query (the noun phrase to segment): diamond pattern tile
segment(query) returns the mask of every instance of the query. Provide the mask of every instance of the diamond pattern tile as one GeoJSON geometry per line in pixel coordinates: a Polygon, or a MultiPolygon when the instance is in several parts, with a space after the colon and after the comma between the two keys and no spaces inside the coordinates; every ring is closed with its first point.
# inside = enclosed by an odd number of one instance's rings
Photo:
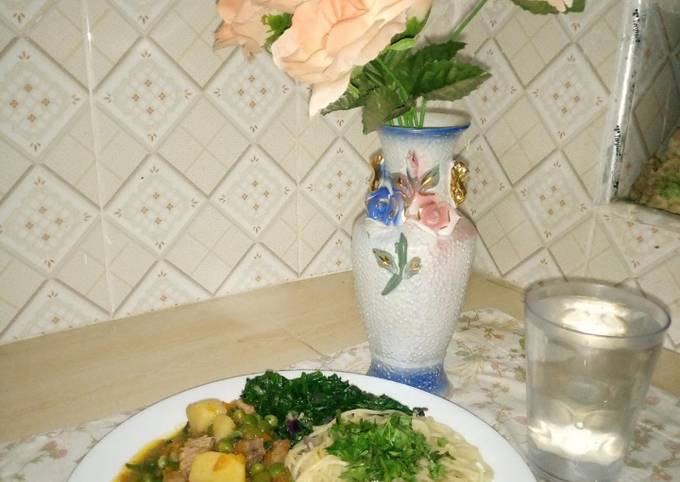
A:
{"type": "Polygon", "coordinates": [[[367,189],[371,173],[369,166],[345,140],[338,140],[324,155],[318,163],[301,183],[301,188],[305,194],[311,198],[328,217],[338,223],[342,223],[351,218],[353,204],[362,200],[367,189]]]}
{"type": "Polygon", "coordinates": [[[680,319],[680,253],[676,253],[665,262],[639,277],[638,280],[644,292],[662,301],[668,308],[671,315],[672,323],[669,331],[669,335],[674,345],[680,345],[680,324],[676,321],[680,319]]]}
{"type": "Polygon", "coordinates": [[[18,185],[0,207],[0,244],[20,253],[35,266],[46,272],[52,271],[83,234],[97,219],[97,209],[83,197],[74,192],[65,184],[40,166],[36,166],[18,185]]]}
{"type": "Polygon", "coordinates": [[[54,141],[47,150],[42,162],[69,184],[77,189],[94,203],[98,203],[98,192],[97,169],[95,161],[94,144],[91,122],[90,109],[86,107],[78,113],[73,122],[66,127],[61,137],[54,141]]]}
{"type": "Polygon", "coordinates": [[[564,274],[569,278],[591,278],[617,284],[628,278],[630,274],[621,256],[614,247],[614,242],[610,240],[602,224],[597,215],[592,215],[568,233],[555,241],[550,248],[551,253],[564,274]]]}
{"type": "Polygon", "coordinates": [[[200,86],[204,86],[225,60],[235,49],[213,49],[214,33],[221,21],[214,11],[214,0],[181,0],[174,4],[167,14],[161,19],[151,32],[151,36],[200,86]]]}
{"type": "Polygon", "coordinates": [[[299,237],[300,266],[304,268],[320,250],[325,244],[334,232],[335,228],[335,223],[326,216],[323,213],[318,206],[306,196],[300,195],[298,202],[298,225],[297,229],[299,237]]]}
{"type": "Polygon", "coordinates": [[[467,183],[468,196],[463,207],[475,220],[498,202],[508,191],[510,184],[506,177],[490,147],[482,136],[478,136],[471,143],[468,149],[464,151],[461,157],[465,160],[470,172],[467,183]]]}
{"type": "Polygon", "coordinates": [[[328,241],[304,271],[302,276],[310,277],[351,270],[352,265],[351,256],[351,239],[344,231],[337,231],[328,241]]]}
{"type": "Polygon", "coordinates": [[[101,109],[96,109],[95,112],[97,133],[98,153],[97,165],[101,179],[99,193],[99,198],[102,205],[106,205],[132,173],[137,168],[147,155],[146,147],[134,136],[118,125],[112,117],[101,109]]]}
{"type": "Polygon", "coordinates": [[[555,144],[540,118],[526,97],[522,97],[510,108],[506,114],[495,123],[489,127],[485,136],[510,180],[515,183],[540,162],[555,148],[555,144]]]}
{"type": "Polygon", "coordinates": [[[644,91],[637,101],[634,111],[636,119],[641,130],[647,152],[654,153],[659,149],[680,120],[680,88],[674,79],[670,62],[666,62],[659,74],[649,85],[648,89],[644,91]]]}
{"type": "Polygon", "coordinates": [[[531,285],[537,283],[541,283],[548,280],[563,279],[563,275],[548,250],[543,249],[527,259],[513,270],[507,274],[506,279],[516,285],[526,289],[531,285]]]}
{"type": "Polygon", "coordinates": [[[172,169],[163,159],[155,155],[149,157],[135,174],[121,190],[107,207],[106,211],[110,218],[137,237],[156,252],[165,251],[203,202],[203,198],[198,191],[172,169]]]}
{"type": "Polygon", "coordinates": [[[141,30],[148,30],[162,15],[164,11],[173,0],[109,0],[122,12],[141,30]]]}
{"type": "Polygon", "coordinates": [[[487,29],[489,33],[493,35],[506,25],[506,23],[516,11],[514,6],[503,0],[490,0],[485,6],[479,15],[482,20],[482,22],[487,29]]]}
{"type": "Polygon", "coordinates": [[[252,137],[257,136],[273,118],[287,99],[293,95],[294,86],[291,80],[275,67],[272,60],[266,56],[256,56],[252,62],[244,63],[242,56],[238,55],[232,55],[210,83],[206,86],[206,91],[216,103],[223,110],[247,133],[252,137]]]}
{"type": "Polygon", "coordinates": [[[594,25],[579,39],[579,44],[595,69],[606,87],[610,87],[616,84],[616,73],[619,49],[620,47],[620,35],[623,20],[620,9],[616,8],[610,8],[607,12],[594,22],[594,25]]]}
{"type": "Polygon", "coordinates": [[[21,29],[28,25],[33,18],[41,9],[48,0],[5,0],[0,3],[0,14],[2,18],[16,28],[21,29]]]}
{"type": "Polygon", "coordinates": [[[654,8],[651,13],[647,16],[647,22],[643,25],[642,38],[642,47],[643,51],[642,66],[640,70],[639,86],[642,91],[646,90],[648,85],[656,76],[661,65],[666,61],[669,50],[668,40],[664,33],[664,27],[658,9],[654,8]]]}
{"type": "Polygon", "coordinates": [[[478,273],[490,278],[500,278],[502,276],[480,236],[477,236],[475,240],[475,253],[473,261],[473,270],[478,273]]]}
{"type": "Polygon", "coordinates": [[[483,127],[497,119],[521,94],[521,85],[507,60],[494,40],[489,40],[478,50],[475,56],[476,61],[484,65],[493,72],[493,76],[469,96],[465,100],[478,124],[483,127]]]}
{"type": "Polygon", "coordinates": [[[187,109],[195,97],[197,89],[192,81],[154,45],[147,40],[142,40],[134,47],[106,80],[102,83],[97,92],[97,98],[102,106],[117,117],[119,121],[128,126],[150,146],[158,145],[159,140],[187,109]]]}
{"type": "Polygon", "coordinates": [[[546,241],[559,237],[584,217],[590,209],[591,205],[590,199],[562,153],[558,152],[548,158],[515,187],[524,206],[535,225],[546,241]]]}
{"type": "Polygon", "coordinates": [[[1,135],[0,137],[0,159],[2,159],[2,175],[0,175],[0,200],[5,196],[27,169],[31,166],[31,162],[24,153],[20,152],[12,147],[1,135]]]}
{"type": "Polygon", "coordinates": [[[606,91],[583,55],[576,47],[572,46],[561,53],[528,87],[529,97],[554,136],[558,139],[565,140],[572,136],[604,109],[607,96],[606,91]]]}
{"type": "Polygon", "coordinates": [[[112,310],[110,294],[106,274],[106,246],[100,225],[95,225],[86,234],[78,245],[71,251],[58,271],[57,276],[59,280],[107,312],[112,310]]]}
{"type": "Polygon", "coordinates": [[[117,312],[116,316],[120,317],[164,309],[183,304],[200,301],[207,298],[208,294],[198,285],[169,264],[164,262],[159,262],[149,271],[140,284],[117,312]]]}
{"type": "Polygon", "coordinates": [[[5,343],[84,326],[109,319],[108,314],[90,303],[85,299],[57,281],[51,279],[39,290],[23,310],[9,326],[0,338],[0,343],[5,343]]]}
{"type": "Polygon", "coordinates": [[[273,220],[283,205],[294,197],[296,187],[294,182],[263,150],[255,146],[251,146],[224,180],[217,188],[211,198],[214,203],[225,213],[237,221],[245,230],[253,235],[261,234],[273,220]]]}
{"type": "Polygon", "coordinates": [[[0,248],[0,333],[5,328],[29,300],[44,280],[44,277],[34,269],[15,257],[9,252],[4,249],[0,248]]]}
{"type": "Polygon", "coordinates": [[[238,265],[218,292],[219,295],[230,294],[257,289],[290,281],[296,278],[296,274],[279,259],[262,245],[256,244],[251,248],[238,265]]]}
{"type": "Polygon", "coordinates": [[[476,226],[478,231],[500,271],[505,274],[537,250],[542,246],[541,239],[533,227],[528,217],[517,198],[512,193],[496,204],[493,209],[476,221],[476,226]]]}
{"type": "Polygon", "coordinates": [[[111,302],[115,311],[137,285],[155,262],[154,254],[124,230],[117,227],[114,223],[104,219],[104,229],[106,252],[108,263],[111,302]]]}
{"type": "Polygon", "coordinates": [[[560,15],[558,18],[565,28],[573,38],[580,40],[585,31],[592,25],[598,21],[605,10],[609,11],[614,10],[618,12],[620,18],[623,14],[619,8],[611,8],[612,4],[617,3],[617,0],[598,0],[596,1],[588,2],[587,8],[582,13],[570,13],[567,15],[560,15]]]}
{"type": "MultiPolygon", "coordinates": [[[[602,157],[601,149],[604,137],[608,134],[605,131],[605,124],[606,116],[602,115],[597,118],[578,134],[567,144],[563,148],[563,152],[566,156],[582,182],[585,186],[591,198],[596,199],[599,194],[602,187],[602,177],[601,173],[602,167],[599,161],[602,157]]],[[[632,137],[629,130],[628,141],[632,137]]]]}
{"type": "Polygon", "coordinates": [[[603,215],[604,225],[612,238],[617,240],[617,246],[620,250],[629,268],[633,274],[639,274],[666,256],[680,248],[680,235],[662,230],[654,226],[637,223],[612,215],[603,215]]]}
{"type": "Polygon", "coordinates": [[[211,293],[215,293],[227,277],[252,245],[250,238],[234,223],[214,206],[209,203],[198,213],[186,227],[178,240],[168,252],[167,259],[211,293]]]}
{"type": "Polygon", "coordinates": [[[75,82],[26,40],[20,39],[0,58],[0,71],[5,73],[0,81],[0,132],[20,146],[30,154],[36,156],[46,148],[62,128],[78,111],[85,100],[85,91],[75,82]]]}
{"type": "Polygon", "coordinates": [[[260,237],[260,241],[291,268],[296,273],[300,271],[299,254],[299,245],[297,231],[297,219],[298,215],[297,202],[292,201],[287,203],[260,237]]]}
{"type": "Polygon", "coordinates": [[[569,38],[563,30],[555,16],[535,15],[517,8],[514,15],[496,35],[499,44],[524,85],[528,84],[569,42],[569,38]]]}
{"type": "Polygon", "coordinates": [[[182,119],[180,123],[159,149],[159,153],[207,195],[211,194],[217,185],[224,177],[249,145],[248,141],[219,110],[208,101],[202,97],[182,119]]]}

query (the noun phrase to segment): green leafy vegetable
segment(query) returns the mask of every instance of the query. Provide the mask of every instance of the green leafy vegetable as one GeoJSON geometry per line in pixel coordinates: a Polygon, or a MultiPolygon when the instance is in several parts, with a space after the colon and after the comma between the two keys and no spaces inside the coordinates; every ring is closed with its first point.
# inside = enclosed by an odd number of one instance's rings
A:
{"type": "Polygon", "coordinates": [[[394,414],[383,424],[365,420],[357,422],[346,422],[341,420],[329,430],[334,442],[326,450],[349,464],[340,478],[349,482],[362,482],[369,481],[390,482],[396,480],[415,482],[417,473],[423,463],[427,466],[431,478],[437,480],[445,474],[440,460],[445,454],[430,449],[423,434],[415,431],[411,425],[411,417],[394,414]]]}
{"type": "Polygon", "coordinates": [[[395,410],[408,414],[413,413],[408,407],[385,395],[378,396],[365,392],[335,375],[325,376],[320,372],[304,373],[298,378],[290,380],[275,372],[268,371],[262,375],[247,380],[241,396],[245,402],[256,407],[258,412],[275,415],[280,420],[285,420],[285,424],[280,424],[279,435],[297,441],[312,431],[313,427],[327,423],[340,413],[351,409],[362,408],[376,410],[395,410]]]}
{"type": "Polygon", "coordinates": [[[668,175],[662,179],[661,188],[659,193],[663,198],[667,199],[680,198],[680,175],[668,175]]]}

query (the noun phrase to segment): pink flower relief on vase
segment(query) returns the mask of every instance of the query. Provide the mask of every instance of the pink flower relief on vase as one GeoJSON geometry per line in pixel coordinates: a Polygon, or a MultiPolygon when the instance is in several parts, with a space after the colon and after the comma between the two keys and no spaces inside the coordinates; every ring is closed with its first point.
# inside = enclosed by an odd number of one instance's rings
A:
{"type": "Polygon", "coordinates": [[[448,204],[444,202],[431,201],[430,203],[426,204],[419,209],[419,216],[420,222],[429,228],[435,231],[439,231],[447,227],[451,221],[450,216],[450,212],[448,204]]]}

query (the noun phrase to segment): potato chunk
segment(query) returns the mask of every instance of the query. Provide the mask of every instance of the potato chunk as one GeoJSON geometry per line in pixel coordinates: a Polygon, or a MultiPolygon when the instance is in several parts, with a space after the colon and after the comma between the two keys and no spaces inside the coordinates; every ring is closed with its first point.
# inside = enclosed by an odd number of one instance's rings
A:
{"type": "Polygon", "coordinates": [[[218,441],[226,437],[232,433],[235,429],[236,425],[232,418],[225,414],[218,414],[214,419],[212,424],[214,437],[218,441]]]}
{"type": "Polygon", "coordinates": [[[244,456],[240,454],[227,454],[216,452],[206,452],[196,456],[191,467],[189,478],[189,482],[246,482],[246,461],[244,456]]]}
{"type": "Polygon", "coordinates": [[[197,435],[205,433],[210,426],[217,415],[226,413],[226,408],[224,402],[216,399],[207,399],[187,405],[186,412],[190,427],[190,431],[192,435],[197,435]]]}

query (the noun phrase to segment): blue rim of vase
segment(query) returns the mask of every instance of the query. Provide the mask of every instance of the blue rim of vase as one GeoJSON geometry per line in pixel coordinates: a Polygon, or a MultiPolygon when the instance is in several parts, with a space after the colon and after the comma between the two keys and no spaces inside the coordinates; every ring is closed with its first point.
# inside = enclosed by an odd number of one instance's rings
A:
{"type": "Polygon", "coordinates": [[[380,131],[388,135],[412,136],[443,137],[455,135],[461,133],[470,127],[470,123],[458,126],[430,127],[424,127],[420,128],[416,127],[386,126],[382,127],[380,131]]]}
{"type": "Polygon", "coordinates": [[[451,386],[442,363],[430,367],[422,368],[410,369],[394,367],[384,364],[374,359],[372,359],[367,375],[385,379],[408,385],[428,392],[440,396],[445,397],[449,391],[451,386]]]}

